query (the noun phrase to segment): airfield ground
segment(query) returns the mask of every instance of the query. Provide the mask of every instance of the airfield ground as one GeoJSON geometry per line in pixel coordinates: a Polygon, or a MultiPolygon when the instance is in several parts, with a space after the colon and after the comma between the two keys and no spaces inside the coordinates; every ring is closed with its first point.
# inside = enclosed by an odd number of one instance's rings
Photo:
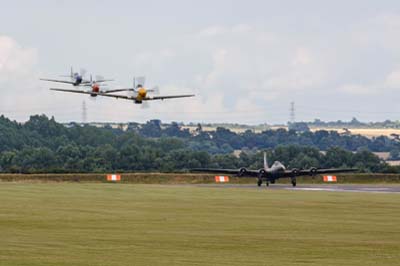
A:
{"type": "Polygon", "coordinates": [[[86,183],[44,183],[0,182],[0,265],[189,265],[400,265],[400,194],[347,193],[339,192],[253,189],[237,186],[222,189],[214,186],[184,185],[157,185],[86,183]]]}

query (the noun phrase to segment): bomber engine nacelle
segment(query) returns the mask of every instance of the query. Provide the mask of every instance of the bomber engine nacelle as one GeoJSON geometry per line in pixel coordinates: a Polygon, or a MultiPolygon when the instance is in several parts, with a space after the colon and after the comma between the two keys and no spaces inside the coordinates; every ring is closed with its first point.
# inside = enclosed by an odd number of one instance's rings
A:
{"type": "Polygon", "coordinates": [[[314,167],[310,169],[310,176],[315,176],[317,173],[317,168],[314,167]]]}
{"type": "Polygon", "coordinates": [[[299,175],[299,169],[296,168],[292,169],[291,173],[292,171],[292,176],[295,177],[299,175]]]}
{"type": "Polygon", "coordinates": [[[247,172],[247,169],[243,167],[244,168],[240,168],[239,171],[238,176],[240,177],[244,176],[247,172]]]}
{"type": "Polygon", "coordinates": [[[260,169],[259,172],[259,176],[264,176],[266,173],[265,169],[260,169]]]}

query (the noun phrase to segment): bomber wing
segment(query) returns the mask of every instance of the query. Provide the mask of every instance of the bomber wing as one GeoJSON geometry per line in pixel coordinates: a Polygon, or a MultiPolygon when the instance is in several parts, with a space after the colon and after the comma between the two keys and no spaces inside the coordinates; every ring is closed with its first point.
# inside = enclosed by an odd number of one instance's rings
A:
{"type": "Polygon", "coordinates": [[[224,174],[237,175],[251,177],[257,177],[259,173],[259,171],[257,170],[247,170],[247,168],[244,172],[242,169],[221,169],[203,168],[193,168],[195,169],[190,169],[191,172],[211,173],[220,174],[224,174]]]}
{"type": "Polygon", "coordinates": [[[315,175],[322,174],[339,173],[343,173],[354,172],[358,171],[358,169],[352,168],[336,168],[324,169],[310,168],[312,169],[300,170],[285,170],[283,178],[284,177],[295,177],[300,176],[315,175]]]}

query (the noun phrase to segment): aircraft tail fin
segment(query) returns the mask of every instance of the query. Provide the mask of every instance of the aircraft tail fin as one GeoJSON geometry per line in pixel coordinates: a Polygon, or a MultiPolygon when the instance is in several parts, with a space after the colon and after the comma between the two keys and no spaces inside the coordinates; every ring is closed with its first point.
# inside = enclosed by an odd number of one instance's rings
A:
{"type": "Polygon", "coordinates": [[[74,75],[73,71],[73,67],[71,66],[70,70],[70,74],[60,75],[60,77],[65,77],[73,79],[74,75]]]}
{"type": "Polygon", "coordinates": [[[267,156],[266,152],[264,152],[264,170],[266,170],[270,167],[268,165],[267,156]]]}

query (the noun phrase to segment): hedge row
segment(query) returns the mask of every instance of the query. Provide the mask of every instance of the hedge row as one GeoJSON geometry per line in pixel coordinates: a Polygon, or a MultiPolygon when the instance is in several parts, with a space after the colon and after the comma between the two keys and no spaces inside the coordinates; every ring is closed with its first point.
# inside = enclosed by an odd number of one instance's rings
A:
{"type": "MultiPolygon", "coordinates": [[[[156,173],[125,173],[121,175],[121,183],[148,184],[205,184],[214,183],[214,175],[208,174],[156,173]]],[[[0,181],[5,182],[107,182],[106,178],[107,174],[97,173],[92,174],[0,174],[0,181]]],[[[338,183],[351,183],[360,184],[383,183],[400,183],[400,174],[340,174],[342,175],[337,175],[338,183]]],[[[323,183],[322,176],[308,177],[298,177],[298,183],[314,183],[316,184],[323,183]]],[[[246,184],[255,183],[255,178],[246,178],[230,177],[230,183],[239,184],[246,184]]],[[[276,182],[279,183],[289,183],[290,179],[281,179],[276,182]]]]}

